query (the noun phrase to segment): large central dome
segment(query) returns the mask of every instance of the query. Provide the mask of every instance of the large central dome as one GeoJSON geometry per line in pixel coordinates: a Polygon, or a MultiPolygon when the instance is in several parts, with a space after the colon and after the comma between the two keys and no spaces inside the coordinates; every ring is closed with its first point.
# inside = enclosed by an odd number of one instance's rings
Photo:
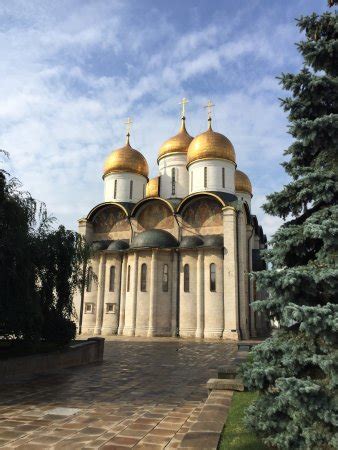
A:
{"type": "Polygon", "coordinates": [[[189,145],[187,156],[187,163],[189,165],[195,161],[206,159],[222,159],[229,160],[236,163],[236,156],[234,148],[232,144],[228,138],[221,134],[212,130],[211,123],[209,121],[209,129],[205,132],[195,137],[189,145]]]}
{"type": "Polygon", "coordinates": [[[127,136],[127,141],[125,145],[121,148],[114,150],[110,154],[106,159],[104,165],[104,172],[103,177],[111,173],[125,172],[129,172],[138,174],[142,175],[147,178],[149,171],[148,164],[146,160],[142,154],[137,150],[133,149],[130,145],[129,140],[129,136],[127,136]]]}
{"type": "Polygon", "coordinates": [[[185,123],[185,119],[183,116],[182,120],[182,124],[179,133],[166,141],[160,148],[158,157],[158,161],[165,156],[170,154],[181,153],[187,153],[189,145],[193,139],[186,130],[185,123]]]}

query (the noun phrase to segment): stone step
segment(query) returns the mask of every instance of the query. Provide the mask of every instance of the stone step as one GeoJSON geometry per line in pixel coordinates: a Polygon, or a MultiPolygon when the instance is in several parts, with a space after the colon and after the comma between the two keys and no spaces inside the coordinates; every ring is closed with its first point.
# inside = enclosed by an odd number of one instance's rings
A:
{"type": "Polygon", "coordinates": [[[213,390],[223,390],[240,391],[244,391],[244,386],[242,380],[238,378],[234,379],[217,379],[211,378],[213,379],[209,379],[207,383],[207,387],[209,392],[213,390]]]}
{"type": "Polygon", "coordinates": [[[223,365],[218,368],[218,379],[232,379],[236,378],[236,376],[238,368],[234,365],[223,365]]]}

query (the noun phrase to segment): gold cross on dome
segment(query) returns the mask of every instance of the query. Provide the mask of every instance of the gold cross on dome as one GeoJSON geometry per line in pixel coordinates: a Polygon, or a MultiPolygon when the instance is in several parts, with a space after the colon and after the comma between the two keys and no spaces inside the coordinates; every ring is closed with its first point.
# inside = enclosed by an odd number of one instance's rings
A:
{"type": "Polygon", "coordinates": [[[211,100],[209,100],[207,104],[207,105],[204,106],[204,108],[207,108],[208,118],[209,119],[211,119],[212,109],[215,105],[213,104],[211,100]]]}
{"type": "Polygon", "coordinates": [[[130,135],[131,127],[132,123],[133,123],[130,117],[129,116],[125,122],[124,122],[126,126],[126,129],[127,135],[130,135]]]}
{"type": "Polygon", "coordinates": [[[189,101],[185,98],[183,98],[181,102],[178,104],[182,105],[182,117],[185,117],[185,106],[189,101]]]}

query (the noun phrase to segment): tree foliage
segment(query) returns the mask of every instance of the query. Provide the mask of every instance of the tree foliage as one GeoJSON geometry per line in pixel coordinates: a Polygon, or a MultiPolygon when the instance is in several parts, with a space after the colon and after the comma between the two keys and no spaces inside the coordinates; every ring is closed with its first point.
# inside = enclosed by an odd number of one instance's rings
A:
{"type": "Polygon", "coordinates": [[[268,314],[270,318],[279,322],[280,328],[268,339],[253,350],[251,359],[242,369],[243,380],[249,389],[261,391],[259,398],[248,410],[246,418],[248,425],[264,438],[265,443],[275,448],[286,449],[329,449],[338,448],[338,439],[335,433],[337,425],[337,404],[335,399],[337,386],[337,342],[338,320],[337,293],[338,273],[336,265],[338,240],[337,201],[338,98],[338,23],[336,14],[327,12],[320,16],[314,14],[298,19],[298,27],[305,35],[305,39],[297,45],[304,61],[303,69],[297,74],[282,74],[279,81],[290,94],[281,103],[288,115],[290,123],[289,131],[295,140],[285,152],[288,160],[282,164],[291,180],[280,192],[269,195],[264,208],[267,213],[288,219],[274,236],[265,257],[271,269],[255,274],[259,287],[267,292],[267,299],[255,303],[255,308],[268,314]]]}

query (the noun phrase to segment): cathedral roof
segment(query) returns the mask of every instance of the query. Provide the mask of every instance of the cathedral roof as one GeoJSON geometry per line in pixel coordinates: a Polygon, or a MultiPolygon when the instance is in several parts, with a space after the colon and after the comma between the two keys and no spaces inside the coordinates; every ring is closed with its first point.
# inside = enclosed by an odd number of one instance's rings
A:
{"type": "Polygon", "coordinates": [[[140,233],[133,238],[130,248],[134,249],[141,248],[174,248],[178,246],[178,243],[175,237],[167,231],[159,229],[150,229],[152,230],[147,230],[140,233]]]}
{"type": "Polygon", "coordinates": [[[213,159],[218,159],[229,160],[236,163],[236,156],[234,148],[229,139],[222,134],[214,131],[211,126],[211,120],[209,117],[209,127],[207,131],[195,137],[190,144],[187,153],[187,161],[188,165],[198,160],[213,159]]]}
{"type": "Polygon", "coordinates": [[[203,241],[201,237],[196,235],[192,235],[194,236],[187,236],[183,237],[180,243],[180,248],[194,248],[198,247],[203,246],[203,241]]]}
{"type": "Polygon", "coordinates": [[[127,135],[127,140],[125,146],[112,151],[108,156],[105,161],[104,166],[104,172],[103,177],[111,173],[125,172],[129,172],[138,174],[142,175],[147,178],[149,171],[148,164],[145,158],[139,151],[132,148],[129,141],[129,132],[127,135]]]}
{"type": "Polygon", "coordinates": [[[181,153],[187,154],[188,148],[193,139],[189,134],[186,129],[185,124],[185,117],[182,117],[182,122],[180,130],[178,134],[172,137],[165,142],[160,148],[158,156],[158,161],[165,156],[170,154],[181,153]]]}
{"type": "Polygon", "coordinates": [[[243,172],[239,170],[235,170],[235,189],[236,191],[249,193],[252,197],[252,186],[249,177],[243,172]]]}
{"type": "Polygon", "coordinates": [[[129,248],[129,246],[127,242],[122,240],[117,240],[110,243],[107,249],[109,251],[123,251],[129,248]]]}

